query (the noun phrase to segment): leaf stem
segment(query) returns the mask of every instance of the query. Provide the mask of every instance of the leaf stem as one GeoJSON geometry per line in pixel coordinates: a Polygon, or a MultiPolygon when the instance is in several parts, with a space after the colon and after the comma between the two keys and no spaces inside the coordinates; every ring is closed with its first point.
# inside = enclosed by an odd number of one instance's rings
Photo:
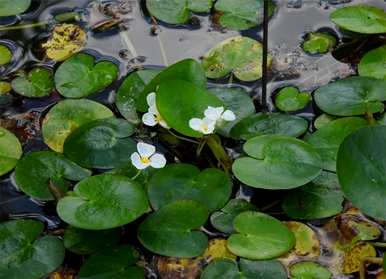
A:
{"type": "Polygon", "coordinates": [[[386,248],[386,243],[384,242],[371,242],[372,245],[376,247],[382,248],[386,248]]]}
{"type": "Polygon", "coordinates": [[[281,200],[276,200],[272,202],[261,208],[260,211],[264,212],[265,211],[275,206],[281,202],[281,200]]]}
{"type": "Polygon", "coordinates": [[[137,178],[139,178],[137,177],[141,174],[141,170],[138,170],[136,174],[132,177],[129,179],[134,180],[137,178]]]}
{"type": "Polygon", "coordinates": [[[377,124],[375,119],[374,118],[372,113],[368,112],[366,112],[364,116],[365,116],[365,118],[367,121],[369,125],[375,125],[377,124]]]}
{"type": "Polygon", "coordinates": [[[359,278],[362,279],[366,279],[366,263],[381,265],[383,264],[383,258],[379,257],[365,257],[361,259],[360,267],[359,272],[359,278]]]}
{"type": "Polygon", "coordinates": [[[213,154],[216,158],[217,159],[219,164],[223,167],[224,171],[228,173],[231,169],[232,163],[232,161],[223,147],[221,143],[221,140],[217,135],[214,134],[210,135],[206,138],[206,141],[213,154]]]}
{"type": "Polygon", "coordinates": [[[48,186],[49,190],[56,200],[59,201],[60,199],[64,197],[64,195],[58,187],[56,186],[54,182],[53,182],[50,178],[48,186]]]}
{"type": "Polygon", "coordinates": [[[16,25],[14,26],[0,27],[0,32],[5,31],[15,30],[24,29],[32,28],[46,25],[50,22],[47,21],[42,21],[38,22],[29,24],[16,25]]]}
{"type": "Polygon", "coordinates": [[[203,137],[197,148],[196,155],[198,158],[201,154],[202,150],[206,144],[206,139],[204,138],[203,137]]]}
{"type": "Polygon", "coordinates": [[[169,129],[167,129],[170,134],[179,139],[185,141],[190,142],[196,144],[200,144],[200,142],[195,140],[190,139],[182,136],[180,136],[176,134],[169,129]]]}

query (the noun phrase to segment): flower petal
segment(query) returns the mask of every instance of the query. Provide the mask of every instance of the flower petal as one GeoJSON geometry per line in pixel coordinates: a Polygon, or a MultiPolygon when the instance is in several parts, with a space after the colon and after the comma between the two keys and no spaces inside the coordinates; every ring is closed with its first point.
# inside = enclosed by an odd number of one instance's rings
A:
{"type": "Polygon", "coordinates": [[[159,168],[163,168],[166,164],[166,159],[163,154],[155,153],[154,155],[150,157],[150,163],[151,167],[159,169],[159,168]]]}
{"type": "Polygon", "coordinates": [[[234,121],[236,118],[235,114],[230,110],[226,110],[222,115],[221,118],[227,121],[234,121]]]}
{"type": "Polygon", "coordinates": [[[193,118],[189,120],[189,127],[194,130],[197,131],[201,132],[201,129],[203,120],[198,118],[193,118]]]}
{"type": "Polygon", "coordinates": [[[131,161],[133,166],[138,169],[141,170],[147,168],[150,164],[151,163],[145,164],[141,161],[141,159],[139,153],[135,152],[131,155],[131,161]]]}
{"type": "Polygon", "coordinates": [[[143,157],[149,157],[154,154],[156,150],[155,146],[142,142],[139,142],[137,145],[137,149],[140,156],[143,157]]]}
{"type": "Polygon", "coordinates": [[[213,120],[216,121],[220,119],[222,114],[224,110],[224,108],[222,107],[213,107],[209,106],[204,112],[205,117],[213,120]]]}
{"type": "Polygon", "coordinates": [[[149,112],[145,113],[142,117],[142,121],[145,125],[149,126],[153,126],[157,125],[157,121],[156,117],[153,113],[149,112]]]}
{"type": "Polygon", "coordinates": [[[146,98],[148,106],[151,107],[156,105],[156,93],[154,92],[152,92],[148,94],[146,98]]]}
{"type": "Polygon", "coordinates": [[[154,114],[157,115],[159,114],[159,112],[156,106],[157,105],[151,105],[153,106],[149,106],[148,111],[149,112],[154,114]]]}
{"type": "Polygon", "coordinates": [[[204,129],[202,128],[201,131],[204,134],[211,134],[213,133],[215,129],[216,121],[212,120],[213,119],[207,118],[206,117],[202,120],[202,124],[201,125],[207,129],[204,129]]]}

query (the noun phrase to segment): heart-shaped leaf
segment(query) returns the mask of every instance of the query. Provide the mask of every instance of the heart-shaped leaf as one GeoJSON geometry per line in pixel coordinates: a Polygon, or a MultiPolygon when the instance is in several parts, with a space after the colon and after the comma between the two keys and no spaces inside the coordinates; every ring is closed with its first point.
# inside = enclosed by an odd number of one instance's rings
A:
{"type": "Polygon", "coordinates": [[[73,132],[66,140],[64,144],[64,154],[69,158],[81,166],[88,168],[109,169],[125,165],[131,162],[130,157],[131,154],[136,151],[136,144],[129,136],[133,134],[134,128],[130,123],[122,119],[110,118],[93,121],[82,126],[73,132]]]}
{"type": "Polygon", "coordinates": [[[22,147],[17,137],[11,132],[4,128],[0,127],[0,176],[7,173],[13,169],[22,155],[22,147]]]}
{"type": "Polygon", "coordinates": [[[153,252],[165,256],[189,258],[198,256],[202,254],[208,245],[208,238],[203,232],[196,230],[205,223],[208,218],[208,211],[206,207],[195,201],[177,201],[167,205],[152,214],[139,226],[138,233],[138,238],[144,247],[153,252]]]}
{"type": "Polygon", "coordinates": [[[307,106],[311,99],[309,94],[305,92],[299,92],[299,90],[295,87],[286,87],[282,89],[281,89],[275,97],[275,103],[276,107],[282,111],[290,112],[292,111],[296,111],[304,108],[307,106]]]}
{"type": "Polygon", "coordinates": [[[139,124],[140,120],[136,111],[136,103],[139,97],[140,93],[144,90],[146,86],[159,72],[159,70],[150,69],[146,70],[141,70],[134,72],[127,76],[119,88],[117,93],[115,102],[119,111],[125,119],[134,124],[139,124]]]}
{"type": "Polygon", "coordinates": [[[374,49],[366,53],[362,58],[358,66],[358,71],[360,76],[372,77],[374,78],[386,80],[386,45],[383,46],[375,49],[374,49]]]}
{"type": "Polygon", "coordinates": [[[248,140],[244,145],[244,151],[251,157],[243,157],[236,160],[232,167],[234,175],[242,182],[253,187],[267,189],[289,189],[301,186],[311,181],[320,174],[322,162],[318,153],[311,145],[298,139],[290,137],[274,135],[263,135],[248,140]]]}
{"type": "MultiPolygon", "coordinates": [[[[264,14],[264,0],[244,0],[242,4],[237,0],[218,0],[215,5],[215,9],[220,13],[220,17],[219,22],[222,26],[232,29],[239,30],[243,30],[251,28],[261,24],[263,22],[264,14]]],[[[270,0],[267,2],[269,11],[269,16],[273,16],[272,15],[276,7],[273,1],[270,0]]]]}
{"type": "Polygon", "coordinates": [[[302,223],[293,221],[288,221],[283,223],[292,231],[295,237],[296,241],[295,247],[287,257],[288,259],[293,255],[297,257],[307,256],[308,258],[319,257],[321,248],[319,240],[317,235],[314,230],[313,230],[308,226],[302,223]]]}
{"type": "Polygon", "coordinates": [[[334,36],[327,33],[321,32],[310,32],[312,33],[308,33],[306,38],[304,42],[303,43],[302,47],[304,51],[310,54],[324,54],[330,51],[336,46],[337,42],[336,38],[334,36]]]}
{"type": "Polygon", "coordinates": [[[292,265],[289,268],[291,279],[303,279],[307,278],[318,279],[328,279],[332,278],[332,275],[330,271],[325,267],[315,262],[307,261],[302,261],[304,262],[299,262],[292,265]]]}
{"type": "Polygon", "coordinates": [[[386,185],[386,181],[383,170],[386,169],[386,150],[378,147],[382,146],[386,140],[386,126],[379,126],[377,127],[365,127],[356,131],[346,138],[339,148],[337,159],[337,172],[342,189],[347,199],[363,212],[375,218],[386,219],[386,213],[384,209],[384,202],[386,198],[386,194],[385,189],[386,185]]]}
{"type": "Polygon", "coordinates": [[[213,279],[217,278],[236,279],[286,279],[287,277],[286,271],[280,262],[275,260],[259,261],[252,261],[244,259],[240,259],[239,263],[232,260],[226,259],[216,259],[209,264],[205,269],[202,275],[201,274],[201,279],[213,279]]]}
{"type": "Polygon", "coordinates": [[[232,184],[230,179],[224,172],[214,168],[206,169],[201,172],[196,166],[185,164],[171,164],[155,173],[150,180],[148,186],[148,196],[152,207],[156,210],[166,205],[178,200],[193,200],[199,202],[207,207],[211,211],[221,208],[228,200],[231,194],[232,188],[232,184]]]}
{"type": "Polygon", "coordinates": [[[136,251],[130,245],[125,245],[119,247],[109,248],[99,252],[87,259],[80,269],[79,274],[79,279],[105,279],[109,278],[114,279],[122,278],[129,279],[145,279],[145,273],[144,268],[135,265],[139,258],[136,251]]]}
{"type": "Polygon", "coordinates": [[[44,142],[53,150],[57,152],[63,152],[63,145],[66,138],[75,130],[79,127],[94,120],[102,119],[112,117],[113,115],[112,111],[103,105],[93,101],[85,99],[80,100],[65,100],[61,101],[51,108],[43,120],[42,131],[44,142]]]}
{"type": "Polygon", "coordinates": [[[91,55],[83,53],[80,53],[73,56],[60,65],[55,74],[55,84],[58,91],[61,95],[70,98],[82,98],[102,90],[112,83],[117,78],[119,70],[115,64],[109,61],[103,60],[95,63],[95,58],[91,55]]]}
{"type": "Polygon", "coordinates": [[[249,116],[237,123],[232,129],[230,133],[233,138],[247,140],[257,136],[271,134],[296,137],[300,136],[306,132],[308,128],[308,122],[303,118],[296,116],[284,114],[274,113],[257,113],[257,114],[249,116]]]}
{"type": "Polygon", "coordinates": [[[148,210],[148,203],[146,195],[141,185],[134,181],[126,177],[112,174],[103,174],[101,175],[93,176],[83,180],[76,185],[72,194],[61,199],[57,205],[57,211],[60,218],[75,227],[91,230],[99,230],[112,228],[124,225],[129,223],[136,219],[148,210]]]}
{"type": "MultiPolygon", "coordinates": [[[[6,45],[0,44],[0,66],[8,64],[12,59],[12,53],[11,51],[6,45]]],[[[0,4],[0,14],[1,12],[1,2],[0,4]]]]}
{"type": "Polygon", "coordinates": [[[0,17],[3,17],[16,15],[20,14],[24,12],[28,9],[31,4],[31,0],[20,0],[16,1],[8,0],[2,0],[0,3],[0,17]]]}
{"type": "Polygon", "coordinates": [[[377,253],[375,249],[370,243],[360,242],[355,245],[347,251],[345,253],[342,266],[342,271],[344,274],[348,274],[355,273],[359,271],[362,264],[364,258],[371,258],[375,257],[377,253]]]}
{"type": "Polygon", "coordinates": [[[345,138],[350,134],[360,128],[369,125],[365,119],[358,117],[348,117],[331,121],[331,122],[325,125],[305,139],[306,141],[312,145],[319,153],[322,159],[323,163],[323,169],[332,171],[336,171],[336,159],[339,147],[345,138]]]}
{"type": "Polygon", "coordinates": [[[50,189],[52,186],[57,187],[61,192],[66,192],[68,187],[66,180],[79,181],[91,175],[90,171],[82,168],[62,155],[49,151],[36,151],[28,154],[19,161],[15,170],[15,177],[16,183],[21,190],[30,196],[42,200],[53,200],[54,198],[50,189]]]}
{"type": "Polygon", "coordinates": [[[173,79],[162,82],[157,91],[156,103],[159,111],[163,118],[169,126],[184,135],[194,137],[202,137],[201,133],[194,130],[188,125],[191,118],[204,118],[204,112],[209,106],[216,107],[224,106],[220,99],[205,89],[196,86],[192,83],[177,79],[171,80],[173,79]]]}
{"type": "Polygon", "coordinates": [[[383,101],[386,101],[386,93],[384,89],[386,85],[386,81],[365,77],[350,77],[345,79],[333,82],[327,85],[321,87],[316,91],[314,96],[317,106],[325,112],[329,114],[340,116],[349,116],[362,115],[366,113],[371,113],[382,112],[384,109],[383,101]]]}
{"type": "Polygon", "coordinates": [[[299,188],[293,190],[287,194],[283,202],[283,208],[286,214],[292,218],[299,219],[309,220],[325,218],[335,215],[342,211],[344,198],[340,188],[337,176],[334,173],[322,172],[321,175],[308,184],[299,188]]]}
{"type": "Polygon", "coordinates": [[[54,88],[54,84],[53,75],[51,71],[45,68],[41,67],[36,67],[30,71],[27,75],[23,75],[16,78],[12,81],[12,87],[15,92],[23,96],[28,97],[42,97],[47,96],[51,93],[54,88]]]}
{"type": "Polygon", "coordinates": [[[234,254],[249,259],[262,260],[271,259],[280,256],[284,254],[294,247],[295,243],[295,238],[292,232],[283,224],[278,220],[266,214],[258,212],[248,211],[240,214],[234,219],[234,227],[237,233],[230,236],[228,240],[228,249],[234,254]]]}
{"type": "Polygon", "coordinates": [[[242,199],[232,199],[227,203],[225,207],[220,210],[213,213],[210,218],[211,224],[218,230],[222,232],[230,234],[234,232],[233,223],[235,217],[241,213],[245,211],[251,211],[257,209],[254,205],[242,199]]]}
{"type": "Polygon", "coordinates": [[[68,226],[65,230],[63,238],[64,247],[70,251],[77,254],[84,255],[91,254],[96,252],[101,251],[107,248],[116,246],[120,239],[121,233],[121,229],[115,229],[95,231],[85,230],[77,228],[70,226],[68,226]]]}
{"type": "Polygon", "coordinates": [[[369,34],[386,33],[386,12],[379,8],[373,6],[367,5],[357,5],[349,6],[338,9],[332,13],[330,17],[333,22],[344,29],[359,33],[369,34]]]}
{"type": "Polygon", "coordinates": [[[39,237],[43,231],[44,227],[43,223],[33,220],[23,219],[4,222],[0,224],[0,274],[1,278],[11,278],[36,279],[43,278],[60,266],[64,259],[65,251],[61,240],[57,237],[50,235],[39,237]]]}
{"type": "MultiPolygon", "coordinates": [[[[248,37],[236,36],[227,39],[217,45],[208,52],[204,57],[202,63],[206,76],[213,79],[220,78],[232,73],[239,79],[243,81],[254,81],[260,79],[262,76],[262,43],[248,37]]],[[[270,66],[272,61],[272,57],[268,55],[268,66],[270,66]]]]}

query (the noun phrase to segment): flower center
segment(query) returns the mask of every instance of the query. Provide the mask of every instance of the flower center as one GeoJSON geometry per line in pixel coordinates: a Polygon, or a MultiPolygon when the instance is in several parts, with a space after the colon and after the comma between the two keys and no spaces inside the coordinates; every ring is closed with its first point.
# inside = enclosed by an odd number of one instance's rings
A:
{"type": "Polygon", "coordinates": [[[202,124],[201,127],[204,132],[208,132],[209,128],[207,124],[202,124]]]}
{"type": "Polygon", "coordinates": [[[143,164],[147,164],[150,163],[150,159],[147,157],[141,156],[140,159],[143,164]]]}
{"type": "Polygon", "coordinates": [[[160,114],[158,112],[156,115],[156,119],[157,123],[159,123],[163,120],[160,114]]]}

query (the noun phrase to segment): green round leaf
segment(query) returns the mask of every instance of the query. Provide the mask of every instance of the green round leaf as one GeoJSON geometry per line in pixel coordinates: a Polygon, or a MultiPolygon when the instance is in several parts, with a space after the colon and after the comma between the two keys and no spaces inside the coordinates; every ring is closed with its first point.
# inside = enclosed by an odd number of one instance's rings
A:
{"type": "Polygon", "coordinates": [[[55,84],[59,93],[64,96],[70,98],[80,98],[85,97],[102,90],[112,83],[117,78],[119,70],[115,64],[109,61],[99,61],[95,64],[95,58],[91,55],[83,53],[79,53],[74,55],[60,65],[55,74],[55,84]]]}
{"type": "Polygon", "coordinates": [[[323,125],[324,126],[329,123],[338,118],[334,116],[332,116],[324,113],[320,115],[314,120],[314,126],[316,129],[320,129],[323,125]]]}
{"type": "Polygon", "coordinates": [[[308,33],[306,39],[303,44],[302,47],[304,51],[310,54],[324,54],[330,51],[336,46],[337,42],[336,38],[333,36],[327,33],[319,32],[310,32],[312,33],[308,33]]]}
{"type": "Polygon", "coordinates": [[[358,71],[360,76],[372,77],[374,78],[386,80],[386,45],[383,46],[378,48],[377,48],[366,53],[361,60],[358,66],[358,71]]]}
{"type": "Polygon", "coordinates": [[[44,228],[43,223],[37,221],[25,219],[20,219],[4,222],[0,224],[0,277],[10,279],[39,279],[44,277],[60,266],[64,259],[65,252],[62,242],[56,236],[43,236],[39,238],[44,228]]]}
{"type": "MultiPolygon", "coordinates": [[[[215,9],[220,12],[220,17],[219,21],[222,26],[232,29],[239,30],[243,30],[251,28],[261,24],[263,22],[264,14],[264,0],[244,0],[242,4],[240,4],[239,0],[218,0],[215,5],[215,9]]],[[[273,16],[272,15],[275,9],[275,3],[271,0],[267,3],[269,3],[269,16],[273,16]]]]}
{"type": "Polygon", "coordinates": [[[100,174],[102,175],[93,176],[83,180],[76,185],[74,189],[74,193],[59,200],[57,207],[57,211],[60,218],[71,225],[75,227],[91,230],[100,230],[112,228],[124,225],[129,223],[136,219],[148,210],[148,204],[146,195],[141,185],[134,181],[126,177],[112,174],[100,174]]]}
{"type": "Polygon", "coordinates": [[[103,105],[90,100],[83,99],[81,100],[64,100],[58,103],[53,107],[51,109],[43,120],[42,131],[44,142],[53,150],[57,152],[63,152],[63,145],[66,138],[75,130],[79,127],[94,120],[108,118],[113,116],[112,111],[103,105]]]}
{"type": "MultiPolygon", "coordinates": [[[[12,53],[10,49],[7,46],[0,44],[0,66],[3,65],[8,64],[12,59],[12,53]]],[[[0,14],[1,12],[1,6],[2,4],[0,2],[0,14]]]]}
{"type": "Polygon", "coordinates": [[[303,261],[305,262],[299,262],[294,264],[289,268],[290,270],[290,275],[292,279],[328,279],[332,278],[332,275],[330,271],[326,268],[319,264],[315,262],[307,261],[303,261]]]}
{"type": "Polygon", "coordinates": [[[82,266],[79,273],[79,279],[145,279],[145,273],[144,268],[135,265],[139,258],[136,251],[130,245],[125,245],[119,247],[109,248],[95,254],[88,258],[82,266]]]}
{"type": "Polygon", "coordinates": [[[191,11],[199,13],[209,12],[211,9],[212,5],[215,0],[188,0],[188,7],[191,11]]]}
{"type": "Polygon", "coordinates": [[[231,235],[228,240],[228,249],[234,254],[248,259],[263,260],[270,259],[278,257],[284,254],[294,247],[295,243],[295,238],[293,234],[286,226],[276,219],[266,214],[258,212],[249,211],[239,214],[234,221],[234,228],[238,233],[231,235]]]}
{"type": "Polygon", "coordinates": [[[340,188],[337,176],[334,173],[322,172],[321,175],[308,184],[302,187],[293,190],[287,194],[283,202],[283,208],[286,214],[292,218],[308,220],[319,219],[333,216],[342,211],[344,198],[340,188]]]}
{"type": "Polygon", "coordinates": [[[22,147],[17,137],[11,132],[4,128],[0,127],[0,176],[7,173],[13,169],[22,155],[22,147]]]}
{"type": "Polygon", "coordinates": [[[245,118],[255,113],[255,109],[254,104],[252,100],[244,89],[240,87],[215,87],[208,90],[215,95],[221,100],[222,100],[226,108],[230,110],[235,114],[236,118],[234,121],[221,123],[218,128],[218,132],[223,135],[229,137],[231,130],[236,123],[245,118]]]}
{"type": "Polygon", "coordinates": [[[134,128],[130,123],[122,119],[110,118],[108,119],[97,120],[86,124],[75,130],[65,141],[63,149],[66,156],[81,166],[88,168],[109,169],[125,165],[131,162],[130,157],[131,154],[136,151],[136,144],[129,136],[133,134],[134,128]]]}
{"type": "Polygon", "coordinates": [[[51,71],[45,68],[41,67],[36,67],[30,71],[27,75],[23,75],[16,78],[12,81],[12,89],[17,93],[23,96],[28,97],[42,97],[47,96],[51,93],[54,88],[54,84],[53,75],[51,71]]]}
{"type": "Polygon", "coordinates": [[[54,198],[50,190],[51,187],[57,187],[61,192],[66,192],[68,187],[66,180],[79,181],[91,175],[90,171],[82,168],[60,154],[49,151],[36,151],[28,154],[19,161],[15,170],[15,177],[16,183],[21,190],[30,196],[42,200],[53,200],[54,198]]]}
{"type": "Polygon", "coordinates": [[[287,275],[285,270],[281,263],[275,260],[257,261],[252,261],[244,259],[240,259],[239,264],[232,260],[226,259],[215,259],[206,267],[201,276],[201,279],[216,279],[220,278],[233,279],[287,279],[287,275]]]}
{"type": "Polygon", "coordinates": [[[138,98],[140,94],[145,88],[148,83],[159,73],[159,70],[152,70],[142,70],[134,72],[127,76],[119,88],[117,93],[115,102],[119,111],[125,119],[134,124],[138,124],[141,122],[136,111],[136,103],[138,98]]]}
{"type": "Polygon", "coordinates": [[[379,8],[373,6],[360,4],[362,5],[357,5],[349,6],[338,9],[332,13],[330,17],[332,21],[340,27],[354,32],[368,34],[386,33],[386,12],[379,8]]]}
{"type": "Polygon", "coordinates": [[[229,177],[222,171],[212,168],[206,169],[201,172],[198,168],[192,165],[184,164],[171,164],[155,173],[150,180],[148,186],[148,197],[153,208],[157,210],[166,205],[178,200],[193,200],[199,202],[207,207],[211,211],[219,209],[228,201],[232,191],[232,183],[229,177]]]}
{"type": "Polygon", "coordinates": [[[204,118],[204,112],[209,106],[216,107],[224,106],[222,102],[214,95],[208,91],[183,80],[171,79],[160,84],[156,96],[156,103],[159,111],[163,118],[169,126],[184,135],[194,137],[201,137],[202,134],[190,128],[189,124],[189,120],[193,118],[204,118]]]}
{"type": "Polygon", "coordinates": [[[366,77],[350,77],[345,79],[333,82],[327,85],[321,87],[316,91],[314,96],[317,106],[326,113],[339,116],[349,116],[362,115],[366,113],[371,113],[382,112],[384,109],[383,101],[386,101],[386,92],[384,89],[386,85],[386,81],[384,81],[366,77]]]}
{"type": "Polygon", "coordinates": [[[29,7],[31,3],[31,0],[20,0],[16,1],[10,0],[2,0],[0,3],[0,17],[11,16],[20,14],[26,11],[29,7]]]}
{"type": "MultiPolygon", "coordinates": [[[[205,71],[206,76],[213,79],[220,78],[232,73],[239,79],[243,81],[254,81],[260,79],[262,76],[262,43],[248,37],[236,36],[227,39],[217,45],[208,52],[203,58],[202,65],[205,71]]],[[[270,66],[272,61],[272,57],[268,55],[268,66],[270,66]]]]}
{"type": "Polygon", "coordinates": [[[121,233],[120,229],[115,229],[96,231],[85,230],[77,228],[70,226],[68,226],[65,230],[63,238],[64,247],[72,252],[77,254],[84,255],[91,254],[103,250],[107,248],[116,246],[120,239],[120,235],[121,233]]]}
{"type": "Polygon", "coordinates": [[[287,136],[296,137],[300,136],[306,132],[308,128],[308,122],[303,118],[296,116],[284,114],[274,113],[257,113],[257,114],[249,116],[237,123],[232,129],[230,133],[233,138],[247,140],[257,136],[263,135],[272,134],[287,136]]]}
{"type": "Polygon", "coordinates": [[[336,158],[338,151],[339,147],[345,138],[350,134],[360,128],[369,125],[365,119],[358,117],[347,117],[331,121],[330,123],[326,124],[318,130],[309,136],[306,140],[309,143],[318,151],[322,159],[323,163],[323,169],[332,171],[336,171],[336,158]]]}
{"type": "Polygon", "coordinates": [[[289,189],[301,186],[312,180],[320,174],[322,162],[318,153],[311,145],[298,139],[290,137],[274,135],[263,135],[248,140],[244,145],[244,151],[251,157],[243,157],[236,160],[232,167],[234,175],[242,182],[253,187],[267,189],[289,189]]]}
{"type": "Polygon", "coordinates": [[[290,112],[292,111],[296,111],[302,109],[306,107],[310,101],[311,98],[309,94],[304,92],[300,93],[298,89],[295,87],[286,87],[280,90],[275,98],[275,103],[276,107],[282,111],[290,112]]]}
{"type": "Polygon", "coordinates": [[[155,253],[166,256],[187,258],[199,256],[204,252],[208,244],[208,237],[202,232],[197,230],[205,223],[208,218],[208,211],[206,207],[194,201],[177,201],[163,207],[159,210],[153,213],[139,226],[138,233],[138,237],[143,246],[149,250],[155,253]]]}
{"type": "Polygon", "coordinates": [[[384,209],[384,202],[386,199],[386,182],[383,170],[386,169],[386,151],[382,147],[386,140],[386,126],[380,126],[376,127],[365,127],[356,131],[346,138],[340,147],[337,158],[337,172],[342,189],[347,199],[351,202],[364,213],[375,218],[386,219],[386,213],[384,209]]]}
{"type": "Polygon", "coordinates": [[[230,234],[234,232],[233,223],[235,217],[241,213],[245,211],[251,211],[257,209],[254,205],[242,199],[232,199],[227,203],[225,207],[220,210],[213,213],[210,218],[211,223],[213,227],[222,232],[230,234]]]}

